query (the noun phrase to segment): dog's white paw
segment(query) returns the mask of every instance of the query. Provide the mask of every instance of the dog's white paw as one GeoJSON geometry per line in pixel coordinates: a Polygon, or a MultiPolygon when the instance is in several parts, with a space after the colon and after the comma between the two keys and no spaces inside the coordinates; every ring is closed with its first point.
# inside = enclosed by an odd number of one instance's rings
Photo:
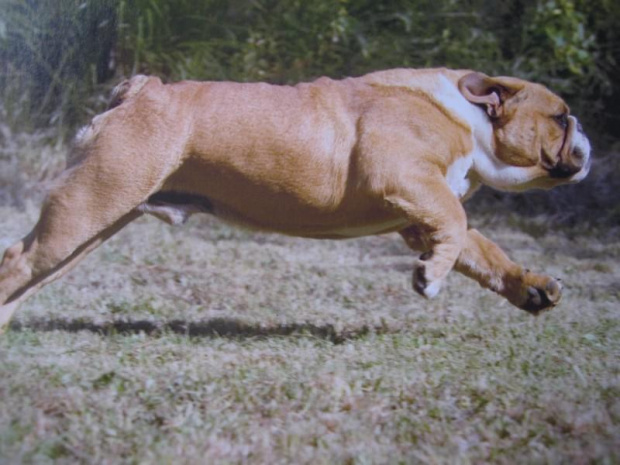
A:
{"type": "Polygon", "coordinates": [[[431,282],[427,277],[426,263],[422,260],[417,260],[414,264],[414,269],[412,279],[412,284],[415,291],[426,298],[431,299],[438,295],[442,286],[442,280],[440,279],[431,282]]]}

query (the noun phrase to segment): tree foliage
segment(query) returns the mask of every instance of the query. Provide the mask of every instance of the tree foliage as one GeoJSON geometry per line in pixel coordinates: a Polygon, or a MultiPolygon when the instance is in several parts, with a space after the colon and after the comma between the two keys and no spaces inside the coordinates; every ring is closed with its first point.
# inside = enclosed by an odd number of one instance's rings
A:
{"type": "Polygon", "coordinates": [[[477,69],[492,74],[508,74],[547,83],[581,110],[602,131],[619,123],[620,86],[618,82],[620,51],[620,4],[615,0],[508,0],[502,3],[489,0],[382,0],[58,0],[52,3],[35,0],[0,0],[0,96],[3,115],[10,125],[57,125],[70,127],[101,107],[96,91],[119,78],[141,72],[158,74],[167,79],[231,79],[243,81],[264,80],[277,83],[290,83],[325,75],[340,77],[391,67],[418,67],[441,66],[477,69]]]}

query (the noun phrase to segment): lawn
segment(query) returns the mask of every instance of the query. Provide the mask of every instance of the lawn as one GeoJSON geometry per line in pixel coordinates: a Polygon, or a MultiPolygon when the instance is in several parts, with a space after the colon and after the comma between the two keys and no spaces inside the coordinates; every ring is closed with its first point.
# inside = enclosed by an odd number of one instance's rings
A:
{"type": "MultiPolygon", "coordinates": [[[[452,274],[437,299],[425,302],[410,287],[413,256],[396,234],[346,241],[313,241],[239,230],[206,216],[193,218],[184,227],[172,228],[152,218],[139,219],[102,247],[62,280],[24,303],[10,329],[0,339],[0,463],[293,463],[297,464],[470,463],[616,463],[620,462],[620,244],[599,234],[569,234],[489,216],[474,218],[473,223],[524,265],[563,278],[565,293],[561,305],[536,319],[461,276],[452,274]]],[[[24,210],[0,207],[0,249],[24,235],[36,219],[37,207],[28,204],[24,210]]]]}

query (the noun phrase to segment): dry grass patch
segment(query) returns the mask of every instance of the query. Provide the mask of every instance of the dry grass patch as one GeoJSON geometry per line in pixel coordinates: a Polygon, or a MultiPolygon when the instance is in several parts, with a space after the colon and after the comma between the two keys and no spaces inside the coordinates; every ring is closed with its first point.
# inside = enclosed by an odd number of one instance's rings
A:
{"type": "MultiPolygon", "coordinates": [[[[573,238],[547,233],[537,238],[496,225],[489,233],[519,261],[562,278],[568,288],[560,308],[535,319],[458,275],[451,276],[440,297],[426,303],[409,288],[413,256],[395,235],[340,242],[302,240],[236,230],[208,217],[194,219],[185,228],[172,228],[148,218],[128,227],[62,281],[47,288],[23,305],[13,326],[0,341],[0,462],[114,463],[526,463],[612,463],[620,460],[619,428],[620,412],[620,285],[620,246],[590,237],[573,238]]],[[[20,237],[34,221],[37,212],[2,208],[1,247],[20,237]]]]}

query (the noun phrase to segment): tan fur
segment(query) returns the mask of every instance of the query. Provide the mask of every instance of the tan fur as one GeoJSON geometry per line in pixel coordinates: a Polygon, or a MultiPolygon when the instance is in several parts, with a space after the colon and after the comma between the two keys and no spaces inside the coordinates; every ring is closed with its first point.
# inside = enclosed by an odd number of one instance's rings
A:
{"type": "MultiPolygon", "coordinates": [[[[69,166],[59,178],[43,206],[39,221],[30,234],[6,251],[0,271],[0,325],[7,324],[17,304],[41,286],[61,276],[91,250],[140,214],[149,213],[173,224],[182,223],[190,214],[203,211],[249,227],[314,238],[342,238],[399,231],[412,248],[426,252],[415,266],[414,289],[430,298],[438,290],[442,280],[453,267],[534,314],[558,303],[560,287],[552,278],[528,273],[508,259],[499,248],[475,231],[469,231],[460,193],[456,194],[445,178],[458,160],[466,168],[462,175],[469,196],[481,181],[504,188],[549,187],[576,179],[574,175],[551,179],[550,167],[565,161],[583,177],[589,166],[589,145],[576,156],[571,140],[576,137],[575,120],[566,132],[550,117],[569,108],[544,87],[511,78],[490,78],[467,71],[400,69],[336,81],[325,78],[291,87],[256,84],[182,82],[165,86],[159,79],[138,76],[116,87],[108,111],[94,118],[90,125],[79,132],[69,166]],[[485,92],[488,82],[507,90],[498,112],[499,95],[486,98],[458,93],[459,82],[471,85],[474,92],[485,92]],[[491,123],[480,109],[486,101],[493,105],[491,123]],[[519,167],[515,172],[504,168],[519,167]]],[[[450,178],[460,179],[460,170],[450,178]]]]}

